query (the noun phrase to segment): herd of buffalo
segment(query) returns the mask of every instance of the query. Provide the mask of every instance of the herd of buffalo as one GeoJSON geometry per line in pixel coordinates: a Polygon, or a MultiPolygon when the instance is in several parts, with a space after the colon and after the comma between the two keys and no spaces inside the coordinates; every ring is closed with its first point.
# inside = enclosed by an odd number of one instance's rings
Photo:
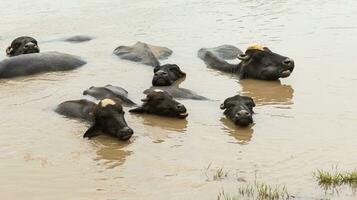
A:
{"type": "MultiPolygon", "coordinates": [[[[122,140],[128,140],[135,132],[129,127],[124,118],[123,106],[133,107],[128,112],[139,114],[143,113],[184,119],[189,115],[184,105],[174,99],[208,100],[208,98],[199,95],[188,89],[177,87],[175,83],[187,75],[175,64],[168,64],[160,65],[159,60],[168,58],[172,53],[170,49],[139,42],[131,46],[120,46],[112,52],[122,59],[138,62],[153,67],[152,87],[144,91],[146,97],[142,100],[142,104],[138,105],[128,98],[128,92],[123,88],[111,85],[107,85],[103,87],[91,87],[84,91],[82,95],[88,95],[97,99],[98,103],[85,99],[65,101],[57,106],[56,112],[68,117],[81,119],[89,122],[92,126],[85,132],[84,137],[91,138],[103,133],[113,136],[122,140]]],[[[223,45],[213,48],[203,48],[198,51],[198,57],[204,61],[208,67],[225,72],[237,74],[242,79],[276,80],[290,76],[294,68],[294,60],[273,52],[266,47],[255,45],[248,47],[245,52],[231,45],[223,45]],[[241,61],[237,65],[226,61],[237,58],[241,61]]],[[[0,61],[0,79],[54,71],[62,71],[75,69],[86,64],[85,60],[73,55],[56,52],[41,52],[37,42],[33,37],[24,36],[15,39],[6,50],[8,58],[0,61]]],[[[247,96],[235,95],[224,100],[220,107],[226,116],[239,126],[249,126],[253,121],[253,109],[255,105],[253,99],[247,96]]],[[[71,42],[83,42],[92,39],[86,36],[75,36],[64,40],[71,42]]]]}

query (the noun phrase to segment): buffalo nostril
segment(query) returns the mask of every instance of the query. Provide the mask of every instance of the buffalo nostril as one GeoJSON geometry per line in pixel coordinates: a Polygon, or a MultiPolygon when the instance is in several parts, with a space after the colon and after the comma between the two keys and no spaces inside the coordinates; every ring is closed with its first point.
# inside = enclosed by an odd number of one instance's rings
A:
{"type": "Polygon", "coordinates": [[[131,135],[135,132],[130,128],[128,128],[127,132],[126,133],[131,135]]]}
{"type": "Polygon", "coordinates": [[[167,72],[161,70],[159,71],[158,71],[154,74],[156,75],[160,75],[164,76],[167,75],[167,72]]]}
{"type": "Polygon", "coordinates": [[[283,62],[284,65],[289,65],[294,61],[292,59],[288,58],[286,58],[283,62]]]}
{"type": "Polygon", "coordinates": [[[124,129],[123,127],[117,135],[120,139],[124,140],[128,140],[133,134],[134,132],[131,128],[127,127],[124,127],[124,129]]]}
{"type": "Polygon", "coordinates": [[[239,117],[250,117],[251,115],[251,113],[245,110],[242,110],[238,112],[237,115],[239,117]]]}
{"type": "Polygon", "coordinates": [[[133,130],[132,129],[128,127],[125,127],[123,128],[119,131],[127,134],[133,134],[133,130]]]}
{"type": "Polygon", "coordinates": [[[34,43],[30,42],[31,43],[27,43],[24,47],[25,49],[37,47],[36,46],[34,43]]]}
{"type": "Polygon", "coordinates": [[[179,104],[175,107],[179,110],[185,110],[185,109],[184,105],[180,104],[179,104]]]}

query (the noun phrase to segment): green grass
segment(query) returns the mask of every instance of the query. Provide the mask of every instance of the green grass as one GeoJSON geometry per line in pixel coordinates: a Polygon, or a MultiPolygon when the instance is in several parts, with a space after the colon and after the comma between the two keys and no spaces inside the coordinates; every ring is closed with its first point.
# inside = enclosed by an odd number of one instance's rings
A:
{"type": "Polygon", "coordinates": [[[221,180],[228,177],[228,171],[225,171],[223,167],[218,169],[217,170],[213,176],[213,180],[216,181],[221,180]]]}
{"type": "Polygon", "coordinates": [[[229,194],[225,193],[224,189],[218,194],[217,200],[241,200],[245,199],[254,200],[284,200],[291,199],[289,198],[293,196],[288,193],[288,192],[286,187],[272,186],[265,183],[262,183],[256,182],[252,185],[248,185],[244,186],[238,188],[238,193],[233,196],[229,194]]]}
{"type": "Polygon", "coordinates": [[[212,163],[210,163],[207,168],[206,167],[205,174],[206,176],[208,181],[219,181],[228,177],[229,172],[227,171],[222,167],[215,170],[213,175],[208,175],[208,171],[212,171],[210,169],[212,165],[212,163]]]}
{"type": "Polygon", "coordinates": [[[326,189],[333,188],[335,188],[344,184],[346,184],[352,187],[352,188],[356,188],[357,186],[357,171],[355,170],[351,172],[338,172],[336,167],[336,169],[332,172],[320,170],[313,172],[313,176],[317,179],[318,183],[326,189]]]}

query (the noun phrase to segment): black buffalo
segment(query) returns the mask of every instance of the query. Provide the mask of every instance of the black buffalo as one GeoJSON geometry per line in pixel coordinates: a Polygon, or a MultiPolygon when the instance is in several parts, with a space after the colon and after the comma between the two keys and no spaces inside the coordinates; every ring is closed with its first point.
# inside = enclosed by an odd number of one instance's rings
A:
{"type": "Polygon", "coordinates": [[[253,119],[252,116],[254,112],[253,111],[253,107],[255,107],[255,104],[252,98],[245,96],[244,96],[237,95],[232,97],[228,98],[221,104],[220,108],[225,111],[223,113],[237,125],[245,127],[253,123],[253,119]]]}
{"type": "Polygon", "coordinates": [[[110,135],[117,138],[121,140],[128,140],[133,135],[133,131],[127,124],[124,118],[124,112],[122,106],[119,102],[112,99],[102,99],[97,105],[96,103],[84,99],[80,100],[76,100],[68,101],[59,104],[55,111],[70,118],[78,118],[92,123],[92,125],[85,133],[83,137],[87,138],[91,138],[103,133],[110,135]]]}
{"type": "Polygon", "coordinates": [[[272,80],[276,80],[280,78],[284,78],[290,76],[294,69],[294,61],[290,58],[283,56],[273,52],[269,49],[267,47],[263,47],[259,45],[255,45],[248,47],[245,53],[233,46],[229,45],[224,45],[214,48],[204,48],[199,50],[198,55],[207,65],[215,69],[226,72],[239,74],[240,79],[245,79],[249,78],[253,79],[272,80]],[[237,58],[242,61],[238,64],[232,64],[224,60],[234,59],[237,58]]]}
{"type": "Polygon", "coordinates": [[[0,78],[10,78],[20,76],[25,76],[44,72],[61,71],[72,70],[77,68],[87,63],[80,58],[76,56],[68,54],[56,52],[49,52],[41,53],[39,48],[38,43],[34,38],[26,36],[21,36],[12,41],[11,45],[6,49],[6,53],[10,58],[5,59],[0,62],[0,78]]]}
{"type": "Polygon", "coordinates": [[[6,49],[6,55],[10,57],[15,56],[21,55],[23,54],[38,53],[40,52],[40,48],[39,48],[37,40],[31,37],[27,36],[21,36],[23,37],[19,37],[12,41],[11,45],[6,49]]]}
{"type": "Polygon", "coordinates": [[[174,64],[164,64],[166,65],[156,66],[154,69],[154,75],[152,81],[152,85],[155,86],[169,86],[173,84],[176,81],[186,76],[186,73],[183,72],[178,65],[174,64]]]}
{"type": "Polygon", "coordinates": [[[129,110],[129,112],[138,113],[143,113],[152,114],[169,117],[182,118],[186,118],[188,115],[187,111],[184,105],[174,100],[171,95],[170,95],[166,92],[162,90],[155,90],[148,93],[145,99],[143,99],[142,98],[143,104],[139,107],[129,110]]]}
{"type": "Polygon", "coordinates": [[[186,76],[186,73],[182,71],[178,65],[174,64],[164,64],[166,65],[156,66],[154,69],[154,73],[153,77],[152,82],[153,87],[150,88],[144,91],[145,94],[147,94],[158,89],[163,90],[170,94],[172,97],[182,99],[205,100],[207,100],[207,98],[199,95],[189,89],[181,88],[178,85],[183,81],[186,76]]]}

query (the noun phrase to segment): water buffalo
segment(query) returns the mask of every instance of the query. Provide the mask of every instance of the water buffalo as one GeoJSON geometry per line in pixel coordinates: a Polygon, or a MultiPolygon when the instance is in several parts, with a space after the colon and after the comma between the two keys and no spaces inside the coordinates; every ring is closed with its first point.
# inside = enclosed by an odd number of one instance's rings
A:
{"type": "Polygon", "coordinates": [[[92,123],[92,125],[85,133],[83,137],[87,138],[91,138],[103,133],[110,135],[117,138],[121,140],[127,140],[133,135],[133,131],[127,124],[124,118],[124,112],[122,106],[119,102],[112,99],[102,99],[97,105],[93,102],[83,99],[79,100],[73,100],[64,102],[58,105],[55,111],[58,113],[68,117],[74,118],[78,118],[92,123]]]}
{"type": "Polygon", "coordinates": [[[34,38],[27,36],[21,36],[23,37],[19,37],[12,41],[11,45],[6,49],[6,55],[10,57],[21,55],[23,54],[38,53],[40,52],[40,48],[39,48],[37,40],[34,39],[34,38]]]}
{"type": "Polygon", "coordinates": [[[174,100],[171,95],[170,95],[166,92],[162,90],[155,90],[148,93],[145,99],[141,99],[144,103],[139,107],[129,110],[129,112],[136,113],[144,113],[157,115],[169,117],[182,118],[186,118],[188,115],[187,111],[184,105],[174,100]]]}
{"type": "Polygon", "coordinates": [[[203,48],[198,51],[198,55],[206,64],[212,68],[222,71],[232,73],[237,73],[241,79],[249,79],[276,80],[280,78],[284,78],[290,76],[294,68],[294,61],[290,58],[283,56],[273,52],[269,49],[267,47],[263,47],[259,45],[255,45],[248,47],[245,53],[233,46],[229,45],[224,45],[214,48],[203,48]],[[237,58],[242,61],[238,64],[233,64],[229,63],[225,60],[233,59],[237,58]]]}
{"type": "Polygon", "coordinates": [[[167,64],[160,66],[156,66],[154,69],[154,75],[152,81],[152,85],[155,86],[169,86],[173,84],[177,80],[186,76],[186,74],[182,71],[181,70],[178,65],[174,64],[167,64]]]}
{"type": "Polygon", "coordinates": [[[145,43],[139,42],[137,42],[137,43],[131,46],[120,46],[115,49],[113,53],[123,59],[141,63],[155,67],[160,65],[159,60],[168,58],[172,53],[173,52],[169,48],[151,45],[145,43]]]}
{"type": "Polygon", "coordinates": [[[252,98],[245,96],[243,96],[238,95],[228,98],[221,104],[220,108],[225,111],[223,113],[237,125],[245,127],[254,122],[252,116],[254,112],[253,111],[253,107],[255,107],[255,104],[252,98]]]}
{"type": "Polygon", "coordinates": [[[30,75],[44,72],[72,70],[77,68],[87,63],[79,57],[68,54],[56,52],[49,52],[41,53],[39,48],[38,43],[34,38],[26,36],[21,36],[12,41],[11,45],[6,49],[6,53],[10,58],[0,61],[0,78],[9,78],[13,77],[30,75]]]}
{"type": "Polygon", "coordinates": [[[154,75],[152,81],[152,83],[153,87],[144,91],[145,95],[157,89],[163,90],[170,94],[172,97],[177,98],[186,99],[203,100],[207,100],[207,98],[199,95],[192,91],[184,88],[179,88],[178,85],[179,84],[177,81],[182,78],[186,77],[186,73],[183,72],[180,68],[180,67],[175,64],[164,64],[166,65],[156,66],[154,69],[154,75]]]}
{"type": "Polygon", "coordinates": [[[95,87],[93,86],[83,92],[83,95],[88,95],[93,97],[99,100],[106,99],[104,98],[116,99],[116,100],[121,102],[121,104],[127,106],[132,106],[136,104],[128,98],[128,92],[124,89],[120,87],[109,85],[107,85],[103,87],[95,87]]]}
{"type": "Polygon", "coordinates": [[[72,70],[77,68],[87,63],[79,57],[68,54],[56,52],[46,52],[44,53],[39,53],[25,54],[12,57],[0,61],[0,78],[8,78],[29,75],[46,72],[72,70]]]}

